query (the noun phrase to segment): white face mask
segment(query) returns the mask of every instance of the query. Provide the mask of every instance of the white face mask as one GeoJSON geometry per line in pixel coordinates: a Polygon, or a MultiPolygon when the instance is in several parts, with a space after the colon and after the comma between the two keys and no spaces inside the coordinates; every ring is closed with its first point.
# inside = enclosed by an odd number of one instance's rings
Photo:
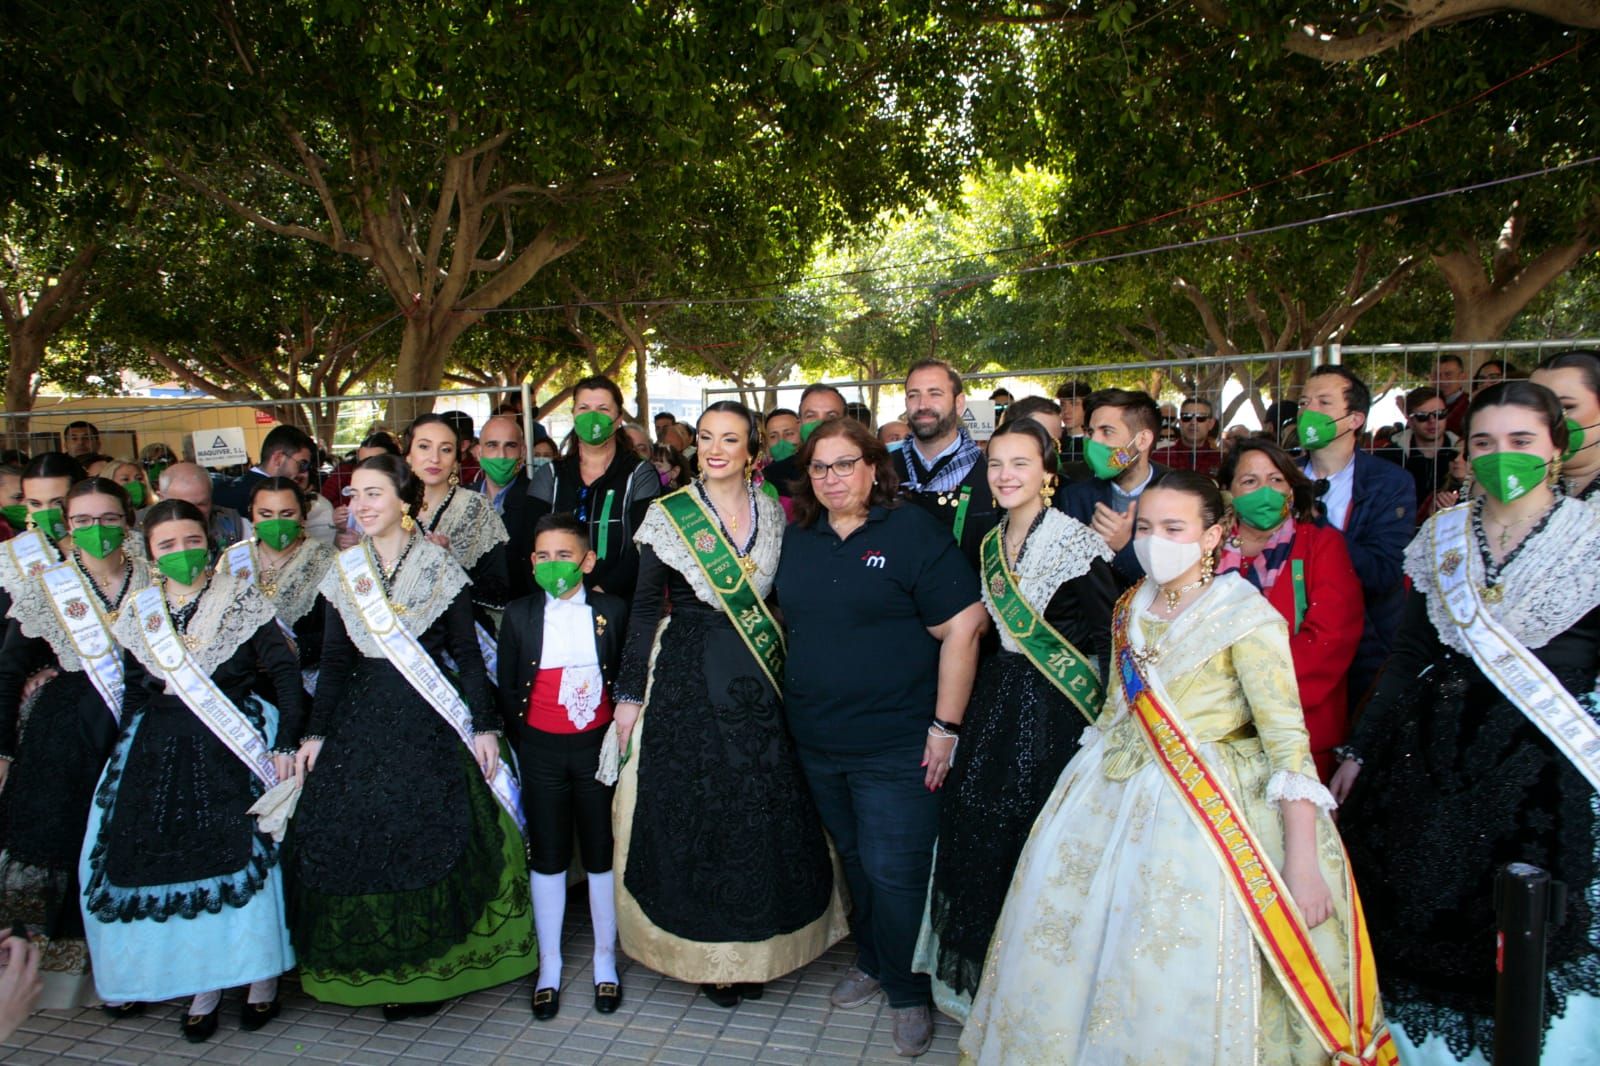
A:
{"type": "Polygon", "coordinates": [[[1135,538],[1133,543],[1137,559],[1147,575],[1161,585],[1168,584],[1186,572],[1200,560],[1203,550],[1198,542],[1178,542],[1152,534],[1135,538]]]}

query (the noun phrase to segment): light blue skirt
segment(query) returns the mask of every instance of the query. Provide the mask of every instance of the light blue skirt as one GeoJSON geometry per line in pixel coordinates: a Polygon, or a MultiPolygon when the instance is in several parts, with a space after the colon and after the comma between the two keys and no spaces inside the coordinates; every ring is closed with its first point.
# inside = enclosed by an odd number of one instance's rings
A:
{"type": "MultiPolygon", "coordinates": [[[[240,986],[279,976],[296,964],[287,927],[281,868],[275,861],[262,884],[242,906],[224,906],[217,912],[202,911],[195,916],[106,921],[85,908],[84,921],[97,993],[107,1002],[159,1001],[240,986]]],[[[92,804],[79,866],[80,885],[89,886],[93,879],[92,855],[115,804],[114,794],[109,805],[92,804]]],[[[121,773],[140,723],[134,722],[118,742],[97,789],[98,797],[109,775],[121,773]]],[[[268,736],[276,729],[276,709],[262,702],[268,736]]],[[[117,886],[158,895],[182,886],[117,886]]]]}

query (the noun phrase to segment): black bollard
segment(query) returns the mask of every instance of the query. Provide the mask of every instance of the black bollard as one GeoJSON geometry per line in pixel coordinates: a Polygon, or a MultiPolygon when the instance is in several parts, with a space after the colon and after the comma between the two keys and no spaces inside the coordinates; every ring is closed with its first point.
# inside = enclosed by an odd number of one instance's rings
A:
{"type": "Polygon", "coordinates": [[[1493,1062],[1502,1066],[1539,1066],[1542,1038],[1547,939],[1549,930],[1562,922],[1566,885],[1552,881],[1549,872],[1529,864],[1511,863],[1502,868],[1496,879],[1495,896],[1497,919],[1497,978],[1493,1062]]]}

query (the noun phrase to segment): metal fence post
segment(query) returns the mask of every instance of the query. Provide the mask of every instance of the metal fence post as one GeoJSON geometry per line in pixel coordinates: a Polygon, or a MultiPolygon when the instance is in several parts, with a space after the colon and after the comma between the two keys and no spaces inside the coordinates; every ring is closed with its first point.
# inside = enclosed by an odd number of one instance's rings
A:
{"type": "Polygon", "coordinates": [[[1499,871],[1494,888],[1497,920],[1496,993],[1493,1062],[1507,1066],[1539,1066],[1544,1016],[1544,987],[1548,931],[1562,923],[1566,885],[1553,881],[1547,871],[1525,863],[1509,863],[1499,871]]]}

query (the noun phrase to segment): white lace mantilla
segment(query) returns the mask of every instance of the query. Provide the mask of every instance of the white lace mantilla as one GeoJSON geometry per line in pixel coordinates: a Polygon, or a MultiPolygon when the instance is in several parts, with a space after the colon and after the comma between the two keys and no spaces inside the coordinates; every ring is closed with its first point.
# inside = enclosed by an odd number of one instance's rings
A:
{"type": "MultiPolygon", "coordinates": [[[[481,557],[498,545],[509,542],[509,536],[501,517],[482,493],[459,486],[434,531],[449,537],[449,552],[464,569],[469,569],[477,563],[481,557]]],[[[425,530],[429,521],[418,520],[425,530]]]]}
{"type": "MultiPolygon", "coordinates": [[[[660,560],[683,576],[699,600],[711,607],[721,609],[721,601],[689,548],[658,502],[652,503],[634,538],[636,544],[650,546],[660,560]]],[[[758,567],[750,579],[756,595],[764,600],[769,595],[774,582],[786,520],[781,505],[763,492],[755,492],[755,499],[758,518],[756,536],[749,555],[758,567]]],[[[682,491],[694,493],[693,486],[682,491]]]]}
{"type": "MultiPolygon", "coordinates": [[[[1041,617],[1062,584],[1086,573],[1096,558],[1110,563],[1113,555],[1103,538],[1067,514],[1053,508],[1047,508],[1040,523],[1026,538],[1017,572],[1017,585],[1023,597],[1041,617]]],[[[1018,654],[1022,651],[1000,618],[987,582],[981,582],[984,603],[994,621],[1003,649],[1018,654]]]]}
{"type": "MultiPolygon", "coordinates": [[[[419,639],[445,612],[461,590],[470,584],[470,579],[451,553],[418,535],[401,567],[388,598],[406,629],[419,639]]],[[[338,611],[352,642],[364,656],[377,659],[386,658],[377,640],[370,635],[359,609],[345,588],[341,570],[336,561],[326,573],[319,590],[338,611]]],[[[379,565],[374,557],[374,569],[379,565]]]]}
{"type": "MultiPolygon", "coordinates": [[[[307,536],[278,570],[269,588],[261,584],[262,556],[253,541],[251,555],[253,571],[249,578],[271,602],[280,621],[291,627],[307,615],[316,602],[320,586],[336,556],[335,548],[307,536]]],[[[218,563],[219,570],[232,574],[231,555],[225,551],[218,563]]]]}
{"type": "MultiPolygon", "coordinates": [[[[8,617],[16,620],[22,633],[29,638],[47,640],[60,668],[72,672],[82,671],[83,667],[71,639],[54,608],[42,581],[34,577],[12,590],[13,602],[8,617]]],[[[150,571],[144,558],[131,556],[132,570],[127,589],[121,601],[124,607],[138,591],[150,584],[150,571]]],[[[90,589],[91,606],[104,616],[104,604],[95,597],[90,589]]],[[[86,575],[82,575],[86,586],[93,580],[86,575]]]]}
{"type": "MultiPolygon", "coordinates": [[[[209,676],[264,625],[275,622],[273,606],[252,584],[243,582],[230,574],[215,573],[201,595],[200,603],[188,626],[184,641],[201,671],[209,676]]],[[[151,653],[134,611],[123,610],[112,628],[118,642],[155,676],[165,676],[151,653]]]]}
{"type": "MultiPolygon", "coordinates": [[[[1600,518],[1600,511],[1583,501],[1563,497],[1543,528],[1530,535],[1507,566],[1500,571],[1496,584],[1504,593],[1499,603],[1485,604],[1485,609],[1528,649],[1541,648],[1600,605],[1600,518]]],[[[1443,643],[1464,656],[1471,654],[1438,593],[1432,549],[1434,525],[1439,516],[1429,517],[1405,551],[1404,567],[1416,590],[1424,594],[1429,617],[1443,643]]],[[[1465,550],[1478,552],[1476,540],[1470,540],[1465,550]]]]}

